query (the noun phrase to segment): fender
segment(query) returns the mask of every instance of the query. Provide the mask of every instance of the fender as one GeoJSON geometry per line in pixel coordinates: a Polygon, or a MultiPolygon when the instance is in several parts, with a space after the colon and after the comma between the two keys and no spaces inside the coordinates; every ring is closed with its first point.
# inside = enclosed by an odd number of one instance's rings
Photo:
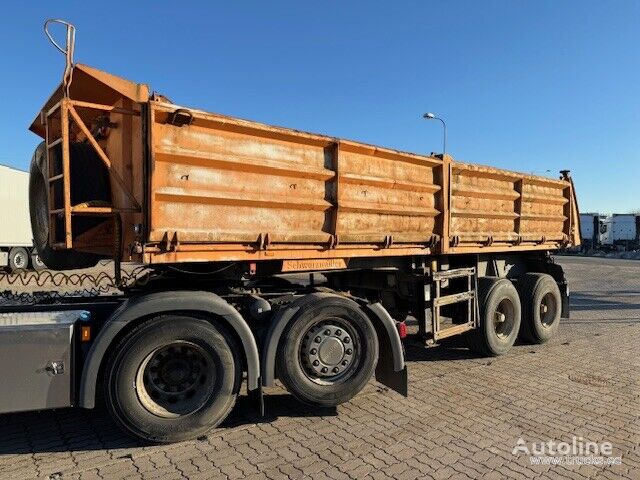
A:
{"type": "Polygon", "coordinates": [[[400,336],[396,327],[396,323],[381,303],[377,302],[372,304],[367,303],[362,306],[365,311],[369,316],[376,329],[379,341],[379,358],[375,374],[377,381],[408,398],[408,374],[404,354],[404,350],[400,336]]]}
{"type": "MultiPolygon", "coordinates": [[[[399,334],[395,326],[395,322],[380,303],[366,304],[359,305],[371,320],[378,334],[379,346],[379,358],[376,370],[376,378],[379,382],[400,393],[407,397],[407,371],[404,356],[404,352],[399,334]]],[[[275,386],[275,368],[277,351],[281,336],[286,327],[301,308],[298,300],[287,306],[277,311],[271,323],[263,344],[262,355],[262,380],[263,386],[275,386]]],[[[328,293],[312,293],[311,295],[321,298],[325,296],[335,296],[328,293]]],[[[299,299],[309,297],[307,295],[299,299]]]]}
{"type": "Polygon", "coordinates": [[[92,409],[95,405],[96,386],[101,365],[108,348],[126,325],[142,317],[151,316],[173,311],[198,311],[218,316],[224,319],[228,325],[240,338],[245,354],[247,369],[248,391],[252,394],[261,396],[259,355],[255,339],[246,322],[240,314],[226,301],[214,293],[203,291],[167,291],[147,294],[129,298],[111,314],[98,334],[87,355],[81,377],[78,402],[79,406],[92,409]]]}

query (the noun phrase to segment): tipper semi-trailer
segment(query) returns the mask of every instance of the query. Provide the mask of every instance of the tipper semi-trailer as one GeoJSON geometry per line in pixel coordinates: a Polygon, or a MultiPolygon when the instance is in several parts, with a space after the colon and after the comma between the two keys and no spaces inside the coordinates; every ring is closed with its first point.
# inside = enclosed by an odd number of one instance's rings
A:
{"type": "Polygon", "coordinates": [[[115,422],[133,435],[159,443],[196,437],[220,423],[232,409],[244,377],[248,392],[264,410],[262,388],[279,380],[290,393],[311,406],[334,406],[350,400],[372,377],[406,396],[408,387],[403,345],[407,317],[416,318],[417,338],[427,347],[454,335],[465,335],[471,348],[483,355],[505,355],[518,336],[528,342],[547,342],[568,312],[568,290],[562,268],[553,261],[550,252],[580,243],[579,215],[574,188],[567,171],[557,180],[459,162],[446,155],[420,155],[248,121],[176,105],[142,85],[72,61],[74,28],[67,24],[66,67],[63,80],[33,121],[30,129],[43,139],[32,159],[30,201],[34,237],[44,262],[52,268],[88,268],[101,258],[113,258],[118,282],[121,261],[146,264],[151,273],[143,283],[123,284],[119,296],[74,297],[3,309],[0,326],[5,383],[18,387],[0,397],[0,412],[73,406],[93,408],[100,391],[115,422]]]}

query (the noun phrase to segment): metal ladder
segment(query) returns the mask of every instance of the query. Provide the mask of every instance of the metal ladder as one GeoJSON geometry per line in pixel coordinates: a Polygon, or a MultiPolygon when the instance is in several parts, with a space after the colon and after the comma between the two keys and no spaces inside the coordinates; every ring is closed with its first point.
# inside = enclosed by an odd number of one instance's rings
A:
{"type": "Polygon", "coordinates": [[[477,324],[478,311],[477,298],[477,279],[475,267],[470,267],[434,272],[432,275],[434,294],[431,304],[431,332],[428,334],[427,343],[434,343],[441,339],[449,337],[476,328],[477,324]],[[441,328],[441,318],[440,309],[444,306],[463,302],[467,302],[467,321],[461,324],[457,324],[446,328],[441,328]],[[466,277],[467,281],[467,290],[462,292],[441,296],[442,285],[442,281],[466,277]]]}
{"type": "Polygon", "coordinates": [[[50,219],[49,226],[50,244],[55,248],[72,248],[70,190],[70,172],[67,136],[68,126],[68,118],[67,113],[61,101],[45,113],[46,139],[45,143],[47,160],[46,164],[47,175],[44,176],[48,182],[49,213],[50,219]],[[58,120],[60,124],[60,136],[52,140],[50,125],[53,117],[60,113],[58,120]],[[62,144],[62,154],[54,166],[51,152],[58,144],[62,144]],[[58,217],[63,217],[62,232],[56,232],[56,221],[58,217]],[[61,203],[55,203],[55,193],[61,187],[61,203]]]}
{"type": "MultiPolygon", "coordinates": [[[[70,90],[74,66],[73,57],[75,38],[75,27],[70,23],[57,19],[48,19],[44,25],[45,33],[51,42],[65,57],[66,61],[62,84],[62,94],[60,100],[42,113],[41,118],[45,128],[45,139],[47,164],[45,177],[48,192],[49,242],[54,249],[73,249],[72,216],[113,217],[114,223],[114,232],[118,232],[121,225],[120,212],[140,212],[142,208],[116,169],[112,168],[111,161],[83,120],[76,107],[105,113],[112,112],[122,114],[139,116],[141,112],[110,105],[106,105],[70,99],[70,90]],[[87,141],[108,169],[110,179],[114,180],[114,185],[126,196],[128,205],[116,207],[105,201],[90,201],[76,205],[72,205],[71,192],[70,143],[71,139],[70,127],[72,122],[84,135],[87,141]],[[66,43],[64,48],[55,41],[49,30],[50,24],[60,24],[66,28],[66,43]],[[60,144],[61,154],[54,165],[52,150],[60,144]],[[57,219],[62,219],[61,225],[57,225],[57,219]],[[61,199],[56,202],[56,192],[61,199]]],[[[122,241],[118,237],[113,241],[122,241]]]]}

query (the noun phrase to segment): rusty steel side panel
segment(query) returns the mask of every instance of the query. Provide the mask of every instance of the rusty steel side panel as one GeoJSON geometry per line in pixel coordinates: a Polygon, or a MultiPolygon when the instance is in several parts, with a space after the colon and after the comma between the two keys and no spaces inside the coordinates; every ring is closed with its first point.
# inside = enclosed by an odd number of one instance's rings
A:
{"type": "Polygon", "coordinates": [[[429,254],[438,213],[436,196],[441,189],[435,182],[434,170],[442,164],[440,160],[260,124],[192,110],[193,120],[190,125],[172,125],[172,114],[178,106],[151,101],[152,172],[150,182],[150,225],[147,252],[158,261],[194,261],[244,258],[249,254],[269,249],[277,258],[309,258],[309,252],[297,251],[312,248],[318,257],[335,257],[338,252],[346,256],[375,254],[394,255],[410,253],[429,254]],[[183,251],[183,256],[173,255],[172,251],[183,251]]]}
{"type": "Polygon", "coordinates": [[[453,253],[488,247],[507,249],[511,246],[543,246],[549,249],[554,249],[569,242],[569,238],[572,231],[572,216],[571,207],[574,203],[570,182],[529,175],[483,166],[454,162],[451,171],[450,247],[449,251],[453,253]]]}
{"type": "Polygon", "coordinates": [[[177,235],[179,243],[254,243],[269,233],[269,242],[302,243],[311,242],[328,243],[330,232],[326,227],[330,222],[331,197],[324,184],[335,175],[327,164],[325,146],[321,142],[299,143],[229,128],[223,121],[217,122],[198,116],[190,126],[174,126],[167,120],[175,107],[153,104],[152,145],[153,156],[151,186],[151,207],[149,241],[153,242],[177,235]]]}
{"type": "MultiPolygon", "coordinates": [[[[570,178],[557,180],[458,162],[447,156],[425,156],[179,107],[156,95],[149,100],[147,87],[82,65],[76,65],[70,93],[82,122],[88,125],[106,110],[117,127],[99,146],[105,150],[111,169],[113,195],[106,213],[120,212],[123,222],[122,258],[154,263],[273,260],[290,260],[289,269],[306,265],[339,268],[351,257],[397,256],[539,250],[552,250],[569,245],[579,245],[579,219],[575,192],[570,178]],[[145,209],[142,213],[129,209],[130,197],[145,209]],[[86,102],[98,103],[98,112],[86,102]]],[[[114,229],[97,228],[73,239],[75,246],[90,252],[98,245],[114,246],[114,229]]],[[[58,87],[30,128],[39,135],[44,135],[46,113],[60,102],[62,91],[58,87]]],[[[71,126],[68,133],[73,141],[82,141],[82,135],[71,126]]]]}
{"type": "Polygon", "coordinates": [[[436,234],[437,218],[443,211],[437,199],[442,189],[438,183],[437,171],[443,162],[434,158],[389,151],[353,142],[341,141],[337,153],[338,191],[338,207],[335,231],[340,242],[355,243],[414,243],[429,244],[436,234]]]}

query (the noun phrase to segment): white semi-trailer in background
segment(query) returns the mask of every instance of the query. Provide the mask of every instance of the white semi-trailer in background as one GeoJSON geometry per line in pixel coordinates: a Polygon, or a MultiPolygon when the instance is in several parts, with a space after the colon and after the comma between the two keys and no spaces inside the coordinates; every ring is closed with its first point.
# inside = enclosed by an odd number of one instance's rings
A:
{"type": "Polygon", "coordinates": [[[600,242],[603,249],[608,250],[637,250],[640,246],[640,216],[636,214],[614,214],[601,219],[600,234],[600,242]]]}
{"type": "Polygon", "coordinates": [[[581,247],[583,251],[587,251],[599,248],[600,244],[600,222],[601,216],[597,213],[580,213],[580,226],[582,243],[581,247]]]}
{"type": "Polygon", "coordinates": [[[6,166],[0,165],[0,269],[9,269],[13,271],[32,268],[39,269],[44,268],[33,246],[29,210],[29,173],[6,166]]]}

